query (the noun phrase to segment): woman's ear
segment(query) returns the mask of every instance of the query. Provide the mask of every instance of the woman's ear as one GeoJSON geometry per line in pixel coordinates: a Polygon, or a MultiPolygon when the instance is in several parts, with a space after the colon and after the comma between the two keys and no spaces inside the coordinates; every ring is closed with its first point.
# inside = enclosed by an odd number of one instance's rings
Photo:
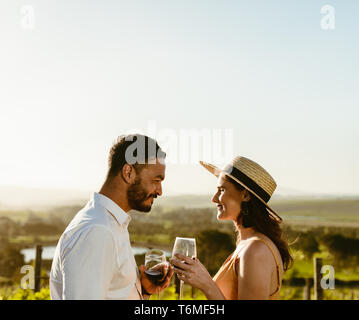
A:
{"type": "Polygon", "coordinates": [[[244,189],[243,194],[243,201],[248,202],[251,198],[250,194],[247,189],[244,189]]]}
{"type": "Polygon", "coordinates": [[[121,173],[122,171],[122,176],[124,181],[129,184],[133,184],[135,182],[136,176],[136,172],[133,166],[127,163],[125,163],[123,167],[121,173]]]}

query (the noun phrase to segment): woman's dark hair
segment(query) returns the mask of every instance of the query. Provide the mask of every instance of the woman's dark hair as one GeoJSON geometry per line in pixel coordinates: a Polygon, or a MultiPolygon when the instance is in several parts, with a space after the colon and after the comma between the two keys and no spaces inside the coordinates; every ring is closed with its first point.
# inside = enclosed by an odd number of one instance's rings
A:
{"type": "MultiPolygon", "coordinates": [[[[284,271],[288,270],[293,264],[293,258],[290,253],[288,243],[284,236],[284,234],[278,222],[269,215],[267,208],[258,198],[248,191],[251,195],[251,199],[247,202],[248,214],[250,217],[249,221],[254,225],[250,226],[257,231],[263,234],[273,241],[280,253],[283,263],[284,271]]],[[[237,190],[242,191],[246,189],[229,176],[225,175],[225,179],[230,182],[235,186],[237,190]]],[[[239,214],[237,220],[237,225],[239,225],[242,214],[239,214]]]]}

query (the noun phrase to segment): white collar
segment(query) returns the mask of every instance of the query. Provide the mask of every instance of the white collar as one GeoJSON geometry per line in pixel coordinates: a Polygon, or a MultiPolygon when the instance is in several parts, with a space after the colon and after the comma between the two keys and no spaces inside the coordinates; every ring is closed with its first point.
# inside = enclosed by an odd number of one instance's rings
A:
{"type": "Polygon", "coordinates": [[[100,194],[101,193],[94,192],[93,195],[93,199],[94,203],[98,203],[106,209],[112,214],[119,224],[124,226],[127,227],[131,219],[131,217],[119,206],[112,200],[104,195],[100,194]]]}

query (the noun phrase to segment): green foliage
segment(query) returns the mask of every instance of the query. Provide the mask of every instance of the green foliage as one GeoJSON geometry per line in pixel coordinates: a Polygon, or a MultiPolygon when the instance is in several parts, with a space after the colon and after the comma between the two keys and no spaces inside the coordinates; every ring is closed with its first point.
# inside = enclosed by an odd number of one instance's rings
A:
{"type": "MultiPolygon", "coordinates": [[[[294,267],[284,274],[284,279],[288,285],[291,279],[313,277],[313,256],[319,256],[323,258],[323,264],[329,264],[335,266],[335,278],[342,280],[359,280],[359,255],[358,200],[312,201],[284,202],[273,204],[284,219],[283,227],[289,243],[298,237],[298,241],[290,247],[294,257],[294,267]]],[[[148,214],[135,212],[131,213],[132,219],[129,229],[131,240],[154,247],[161,245],[170,251],[176,236],[189,237],[196,237],[198,254],[199,258],[213,276],[235,246],[235,232],[231,222],[217,221],[215,208],[161,207],[156,207],[148,214]]],[[[56,244],[60,235],[66,226],[81,207],[60,207],[47,212],[0,212],[0,282],[4,287],[19,283],[19,269],[24,263],[19,253],[21,245],[34,245],[35,240],[41,243],[56,244]]],[[[10,292],[0,288],[0,300],[9,297],[40,299],[42,294],[23,291],[10,292]]],[[[302,299],[302,288],[294,287],[292,282],[292,287],[283,287],[281,294],[281,299],[302,299]]],[[[161,293],[161,299],[178,299],[173,285],[161,293]]],[[[327,299],[341,299],[344,293],[336,289],[324,291],[327,299]]],[[[185,299],[192,299],[191,287],[185,286],[185,299]]],[[[137,265],[143,264],[144,256],[136,256],[137,265]]],[[[194,299],[205,298],[201,292],[197,290],[194,299]]],[[[43,263],[43,269],[48,270],[52,264],[48,261],[43,263]]],[[[44,298],[49,297],[45,288],[43,292],[44,298]]],[[[346,299],[350,296],[349,292],[345,294],[346,299]]]]}
{"type": "MultiPolygon", "coordinates": [[[[176,289],[174,285],[171,286],[170,286],[160,293],[160,300],[176,300],[178,299],[178,295],[175,291],[175,290],[176,289]]],[[[157,295],[152,295],[150,299],[153,300],[158,300],[157,295]]]]}
{"type": "Polygon", "coordinates": [[[7,300],[9,296],[11,296],[13,294],[14,290],[13,286],[11,285],[7,286],[1,286],[0,289],[0,300],[7,300]]]}
{"type": "Polygon", "coordinates": [[[50,292],[49,288],[44,288],[37,292],[32,291],[34,290],[28,289],[18,289],[11,294],[7,297],[2,297],[3,300],[50,300],[50,292]]]}
{"type": "Polygon", "coordinates": [[[60,226],[47,223],[40,222],[38,223],[28,223],[23,226],[23,231],[28,235],[40,235],[38,234],[45,235],[52,235],[60,233],[63,231],[63,227],[61,224],[60,226]]]}
{"type": "MultiPolygon", "coordinates": [[[[206,297],[200,290],[196,289],[194,290],[194,294],[192,298],[192,287],[188,285],[184,284],[183,289],[183,300],[207,300],[206,297]]],[[[178,293],[176,293],[176,290],[175,285],[170,286],[160,293],[160,300],[178,300],[178,293]]],[[[153,300],[158,300],[157,295],[152,295],[150,299],[153,300]]]]}
{"type": "Polygon", "coordinates": [[[323,299],[326,300],[359,300],[359,291],[358,289],[344,288],[339,288],[341,289],[336,288],[335,290],[324,290],[323,293],[323,299]]]}
{"type": "Polygon", "coordinates": [[[344,267],[350,264],[354,266],[358,265],[359,259],[359,239],[347,238],[340,234],[327,234],[321,238],[321,241],[327,248],[334,258],[334,262],[339,266],[344,267]]]}
{"type": "Polygon", "coordinates": [[[198,249],[198,258],[204,265],[212,276],[214,276],[228,256],[233,252],[235,248],[235,244],[230,234],[222,232],[215,230],[206,230],[199,233],[196,237],[196,241],[198,249]]]}
{"type": "Polygon", "coordinates": [[[319,243],[316,238],[316,237],[313,232],[309,231],[308,232],[304,232],[300,235],[298,240],[295,244],[294,247],[298,248],[299,249],[310,259],[313,257],[314,253],[319,252],[319,243]]]}
{"type": "Polygon", "coordinates": [[[302,300],[303,298],[303,288],[299,287],[282,286],[280,293],[280,300],[302,300]]]}
{"type": "Polygon", "coordinates": [[[322,239],[323,244],[327,246],[330,252],[336,255],[340,258],[346,258],[354,255],[359,256],[359,239],[348,238],[340,234],[330,234],[323,236],[322,239]]]}
{"type": "Polygon", "coordinates": [[[233,232],[233,225],[229,222],[218,222],[216,219],[216,211],[212,208],[193,208],[189,209],[183,208],[168,208],[167,210],[157,207],[152,210],[150,214],[146,214],[135,212],[131,213],[132,219],[131,223],[129,226],[129,231],[131,235],[131,240],[141,242],[146,242],[140,240],[152,241],[152,244],[173,244],[176,236],[191,237],[204,230],[213,229],[224,232],[231,233],[233,232]],[[157,241],[163,241],[160,243],[157,241]]]}
{"type": "Polygon", "coordinates": [[[21,254],[19,249],[13,245],[7,244],[0,252],[0,275],[6,277],[12,277],[14,273],[15,270],[23,265],[24,265],[24,258],[23,254],[21,254]]]}
{"type": "Polygon", "coordinates": [[[20,225],[20,224],[7,217],[1,217],[0,215],[0,247],[2,246],[3,242],[14,236],[19,232],[21,226],[20,225]]]}
{"type": "Polygon", "coordinates": [[[140,254],[142,255],[137,254],[136,256],[135,254],[135,258],[136,264],[137,266],[144,265],[145,263],[145,254],[140,254]]]}
{"type": "MultiPolygon", "coordinates": [[[[300,199],[296,200],[290,199],[286,200],[274,199],[271,201],[273,209],[280,213],[286,223],[311,227],[322,226],[336,226],[340,227],[345,225],[349,228],[351,226],[358,229],[359,217],[358,215],[359,199],[314,199],[310,200],[300,199]]],[[[359,235],[358,230],[356,230],[357,238],[359,235]]]]}

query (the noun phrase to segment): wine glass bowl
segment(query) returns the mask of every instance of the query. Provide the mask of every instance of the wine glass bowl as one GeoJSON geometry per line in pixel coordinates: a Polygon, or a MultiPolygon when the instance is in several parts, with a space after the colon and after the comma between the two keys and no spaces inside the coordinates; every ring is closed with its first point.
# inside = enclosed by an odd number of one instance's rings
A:
{"type": "Polygon", "coordinates": [[[176,253],[177,254],[181,254],[188,257],[193,258],[195,258],[197,254],[196,249],[196,242],[194,238],[188,238],[176,237],[176,238],[172,253],[172,257],[174,257],[176,253]]]}
{"type": "MultiPolygon", "coordinates": [[[[196,242],[194,238],[188,238],[176,237],[176,238],[172,252],[172,257],[175,257],[175,254],[181,254],[188,257],[193,258],[191,259],[196,258],[197,254],[196,249],[196,242]]],[[[184,284],[183,280],[180,280],[180,289],[179,300],[183,300],[183,284],[184,284]]]]}
{"type": "MultiPolygon", "coordinates": [[[[145,255],[145,268],[146,266],[145,274],[148,279],[156,286],[161,285],[167,274],[168,270],[168,264],[165,253],[161,250],[157,249],[152,249],[147,251],[145,255]]],[[[158,298],[159,300],[159,292],[157,292],[158,298]]]]}
{"type": "Polygon", "coordinates": [[[152,249],[148,251],[147,251],[145,255],[145,265],[146,269],[150,269],[159,264],[166,262],[166,258],[165,254],[162,250],[156,249],[152,249]]]}

